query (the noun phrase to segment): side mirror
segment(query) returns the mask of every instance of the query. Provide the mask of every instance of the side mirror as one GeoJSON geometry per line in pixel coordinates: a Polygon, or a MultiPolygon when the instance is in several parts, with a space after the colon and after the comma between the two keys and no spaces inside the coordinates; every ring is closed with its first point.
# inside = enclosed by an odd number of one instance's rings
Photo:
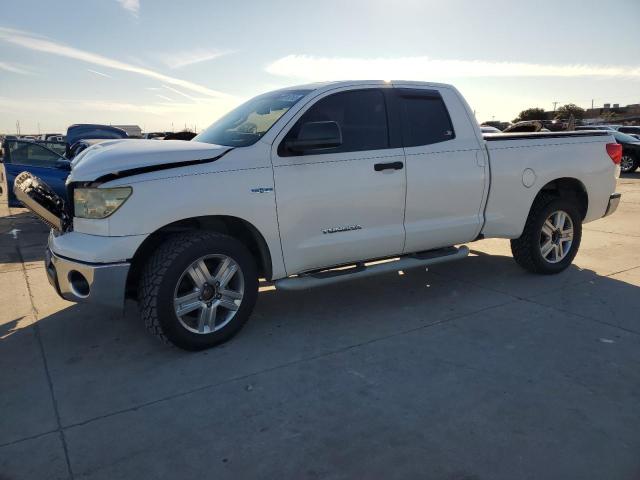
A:
{"type": "Polygon", "coordinates": [[[318,121],[304,123],[301,127],[297,138],[286,140],[286,147],[290,150],[296,152],[303,152],[309,150],[327,149],[337,147],[342,144],[342,135],[340,127],[335,121],[318,121]]]}
{"type": "Polygon", "coordinates": [[[69,160],[60,158],[56,161],[55,166],[58,169],[71,171],[71,163],[69,160]]]}

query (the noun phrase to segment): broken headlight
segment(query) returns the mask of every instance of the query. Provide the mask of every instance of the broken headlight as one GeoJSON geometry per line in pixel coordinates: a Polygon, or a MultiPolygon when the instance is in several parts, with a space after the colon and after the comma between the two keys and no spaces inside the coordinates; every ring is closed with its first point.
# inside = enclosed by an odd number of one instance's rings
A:
{"type": "Polygon", "coordinates": [[[108,217],[112,214],[128,199],[132,192],[132,187],[118,187],[116,188],[77,188],[73,190],[74,204],[74,214],[76,217],[92,219],[100,219],[108,217]]]}

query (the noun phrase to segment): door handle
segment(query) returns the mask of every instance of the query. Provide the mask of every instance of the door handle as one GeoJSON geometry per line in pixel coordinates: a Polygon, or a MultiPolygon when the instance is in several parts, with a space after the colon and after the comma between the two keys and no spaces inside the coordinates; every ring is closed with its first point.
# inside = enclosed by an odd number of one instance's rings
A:
{"type": "Polygon", "coordinates": [[[395,161],[397,162],[380,163],[374,164],[374,170],[377,171],[381,171],[391,169],[395,170],[399,170],[403,168],[404,164],[400,161],[395,161]]]}

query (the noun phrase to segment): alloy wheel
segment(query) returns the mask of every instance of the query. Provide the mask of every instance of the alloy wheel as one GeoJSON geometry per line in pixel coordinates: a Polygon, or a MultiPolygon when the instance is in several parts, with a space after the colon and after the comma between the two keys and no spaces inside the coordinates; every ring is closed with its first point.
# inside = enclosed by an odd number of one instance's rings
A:
{"type": "Polygon", "coordinates": [[[202,334],[208,334],[220,330],[230,322],[236,314],[241,305],[244,294],[244,278],[243,273],[238,263],[230,257],[222,254],[215,254],[201,257],[188,266],[182,274],[176,286],[174,294],[174,310],[177,317],[182,326],[193,333],[202,334]]]}
{"type": "Polygon", "coordinates": [[[623,155],[620,163],[621,171],[626,173],[631,171],[633,168],[635,163],[633,158],[629,155],[623,155]]]}
{"type": "Polygon", "coordinates": [[[561,209],[550,214],[545,221],[542,227],[540,237],[540,251],[543,258],[550,263],[557,263],[563,260],[570,252],[574,237],[573,222],[568,214],[561,209]]]}

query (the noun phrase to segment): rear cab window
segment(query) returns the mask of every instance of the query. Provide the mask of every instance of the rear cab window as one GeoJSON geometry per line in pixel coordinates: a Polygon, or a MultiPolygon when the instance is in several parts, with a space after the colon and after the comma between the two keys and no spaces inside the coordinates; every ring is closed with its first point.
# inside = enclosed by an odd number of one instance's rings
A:
{"type": "Polygon", "coordinates": [[[436,90],[397,88],[396,93],[400,109],[402,124],[402,135],[404,147],[411,147],[434,144],[455,139],[455,133],[449,113],[441,94],[436,90]]]}

